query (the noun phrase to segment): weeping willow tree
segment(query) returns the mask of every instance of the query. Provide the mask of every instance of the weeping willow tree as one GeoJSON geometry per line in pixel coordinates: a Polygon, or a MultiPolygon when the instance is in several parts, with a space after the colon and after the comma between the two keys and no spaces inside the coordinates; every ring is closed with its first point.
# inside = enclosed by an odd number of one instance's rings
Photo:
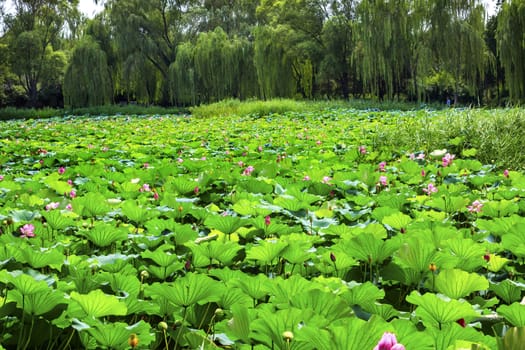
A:
{"type": "Polygon", "coordinates": [[[232,96],[234,81],[238,74],[238,66],[236,60],[235,53],[232,49],[227,35],[219,26],[213,31],[200,34],[196,43],[194,59],[196,71],[202,86],[202,93],[206,101],[217,101],[232,96]]]}
{"type": "Polygon", "coordinates": [[[360,75],[365,85],[371,93],[382,99],[386,94],[390,98],[402,91],[402,84],[407,65],[407,58],[409,50],[408,39],[408,17],[409,9],[407,0],[396,0],[392,1],[380,0],[362,0],[357,8],[358,34],[359,40],[355,58],[358,62],[360,75]]]}
{"type": "Polygon", "coordinates": [[[103,105],[109,104],[112,100],[112,87],[109,69],[107,63],[106,55],[100,48],[98,44],[94,42],[88,37],[78,43],[73,52],[65,73],[63,86],[64,102],[65,106],[74,108],[103,105]]]}
{"type": "Polygon", "coordinates": [[[506,85],[509,91],[511,101],[516,103],[525,101],[525,8],[525,0],[512,0],[504,3],[501,11],[498,16],[498,22],[496,36],[498,50],[498,54],[505,72],[505,77],[506,85]]]}
{"type": "Polygon", "coordinates": [[[430,45],[434,56],[438,59],[436,63],[440,71],[448,71],[454,77],[454,102],[457,102],[461,84],[472,93],[484,77],[485,71],[488,66],[487,61],[491,59],[484,40],[484,23],[485,9],[479,0],[432,0],[427,3],[430,31],[430,45]]]}
{"type": "Polygon", "coordinates": [[[295,85],[292,67],[292,61],[286,53],[286,49],[281,45],[278,39],[279,32],[279,28],[273,28],[266,26],[259,26],[255,31],[254,61],[261,97],[265,99],[276,97],[293,97],[295,90],[295,85]]]}
{"type": "Polygon", "coordinates": [[[172,91],[182,93],[185,104],[192,93],[186,90],[193,89],[201,102],[211,102],[233,97],[242,99],[256,96],[257,84],[253,60],[253,53],[250,43],[246,40],[235,37],[230,39],[221,28],[217,28],[213,31],[200,34],[192,52],[188,46],[182,46],[172,67],[172,91]],[[193,59],[193,67],[191,63],[191,55],[193,59]],[[191,84],[186,87],[182,86],[188,83],[191,84]]]}
{"type": "Polygon", "coordinates": [[[170,66],[169,70],[170,82],[171,98],[173,104],[186,106],[191,105],[195,105],[197,102],[196,79],[195,75],[194,54],[194,45],[188,42],[179,45],[177,49],[177,53],[175,61],[170,66]]]}
{"type": "Polygon", "coordinates": [[[144,104],[151,104],[156,102],[162,88],[162,78],[160,73],[150,61],[145,58],[145,56],[135,52],[130,54],[126,58],[121,64],[121,73],[118,78],[118,87],[119,93],[125,95],[129,100],[144,104]]]}

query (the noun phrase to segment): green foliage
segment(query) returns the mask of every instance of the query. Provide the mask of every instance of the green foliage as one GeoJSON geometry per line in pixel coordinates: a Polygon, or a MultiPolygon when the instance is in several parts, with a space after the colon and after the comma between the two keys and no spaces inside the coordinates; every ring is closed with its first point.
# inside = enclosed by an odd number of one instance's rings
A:
{"type": "Polygon", "coordinates": [[[112,100],[112,92],[113,90],[106,55],[93,40],[87,39],[78,43],[72,54],[71,59],[67,68],[64,79],[65,106],[71,108],[90,107],[109,104],[112,100]]]}

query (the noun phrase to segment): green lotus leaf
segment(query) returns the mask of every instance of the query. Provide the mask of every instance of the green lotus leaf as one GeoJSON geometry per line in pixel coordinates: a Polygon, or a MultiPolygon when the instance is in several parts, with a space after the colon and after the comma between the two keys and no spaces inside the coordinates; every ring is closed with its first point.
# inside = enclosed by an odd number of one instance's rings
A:
{"type": "MultiPolygon", "coordinates": [[[[377,207],[373,210],[371,215],[373,219],[382,222],[385,217],[393,216],[395,217],[398,215],[406,215],[401,213],[400,211],[394,208],[386,206],[387,207],[377,207]]],[[[403,217],[405,216],[400,216],[403,217]]],[[[405,219],[400,219],[403,220],[405,219]]]]}
{"type": "Polygon", "coordinates": [[[146,267],[146,270],[151,273],[156,277],[162,280],[165,280],[174,275],[177,271],[181,271],[184,267],[184,263],[182,262],[178,262],[178,263],[166,266],[162,266],[150,265],[146,267]]]}
{"type": "Polygon", "coordinates": [[[383,191],[379,195],[374,198],[380,207],[389,207],[397,210],[402,211],[407,201],[408,196],[402,194],[383,191]]]}
{"type": "Polygon", "coordinates": [[[348,288],[340,296],[351,306],[358,305],[366,308],[366,305],[374,303],[375,301],[383,299],[385,296],[385,292],[374,285],[370,282],[366,282],[362,284],[358,284],[355,282],[350,282],[347,284],[348,288]]]}
{"type": "Polygon", "coordinates": [[[26,206],[31,207],[38,207],[42,206],[45,202],[41,197],[35,195],[31,195],[27,193],[23,193],[19,198],[17,202],[22,203],[26,206]]]}
{"type": "Polygon", "coordinates": [[[73,207],[75,211],[81,216],[93,218],[99,216],[103,216],[108,213],[110,209],[111,209],[107,203],[107,198],[103,195],[99,193],[95,192],[89,192],[85,195],[80,197],[73,198],[73,207]]]}
{"type": "Polygon", "coordinates": [[[328,321],[333,322],[338,319],[345,318],[352,314],[352,311],[346,302],[338,296],[331,292],[323,291],[319,289],[311,289],[298,294],[293,298],[290,301],[291,306],[303,310],[308,309],[313,310],[315,314],[323,316],[328,321]]]}
{"type": "Polygon", "coordinates": [[[60,304],[67,304],[67,300],[65,299],[64,294],[58,291],[48,288],[48,289],[29,294],[24,294],[16,289],[8,293],[6,301],[9,302],[16,302],[18,308],[31,315],[42,315],[52,310],[60,304]]]}
{"type": "Polygon", "coordinates": [[[525,258],[525,230],[520,232],[512,232],[504,235],[501,240],[501,243],[504,248],[510,251],[517,256],[521,258],[525,258]]]}
{"type": "Polygon", "coordinates": [[[305,203],[309,205],[322,200],[322,196],[312,194],[301,190],[302,189],[291,187],[286,191],[286,195],[292,196],[293,197],[298,201],[305,203]]]}
{"type": "Polygon", "coordinates": [[[56,270],[60,271],[62,266],[66,259],[65,255],[56,249],[42,249],[39,251],[34,251],[31,247],[27,247],[19,248],[20,255],[18,259],[19,261],[24,262],[28,264],[32,267],[36,269],[42,268],[48,266],[56,270]]]}
{"type": "Polygon", "coordinates": [[[258,244],[251,247],[246,251],[246,260],[254,260],[262,264],[270,264],[275,263],[276,258],[282,255],[284,249],[287,247],[288,243],[282,241],[268,240],[260,240],[258,244]]]}
{"type": "Polygon", "coordinates": [[[40,214],[38,211],[20,210],[15,210],[11,211],[10,216],[16,224],[16,222],[30,222],[34,220],[36,218],[40,216],[40,214]]]}
{"type": "Polygon", "coordinates": [[[445,350],[461,350],[461,348],[456,348],[457,344],[461,344],[463,342],[475,343],[474,347],[469,347],[468,350],[475,349],[481,350],[488,349],[496,349],[496,342],[493,336],[484,336],[483,333],[477,331],[471,327],[464,328],[456,323],[450,323],[452,324],[443,325],[441,330],[434,328],[429,329],[429,333],[434,339],[434,349],[445,350]]]}
{"type": "Polygon", "coordinates": [[[63,230],[67,228],[75,225],[74,221],[69,217],[64,215],[58,210],[53,210],[46,212],[42,215],[45,219],[47,224],[51,229],[56,230],[63,230]]]}
{"type": "Polygon", "coordinates": [[[248,308],[244,305],[240,304],[234,304],[231,309],[232,315],[232,319],[228,323],[228,333],[232,335],[234,339],[238,339],[247,344],[251,342],[250,340],[251,330],[250,326],[253,321],[255,317],[253,311],[248,308]]]}
{"type": "Polygon", "coordinates": [[[241,181],[238,182],[237,185],[239,189],[252,193],[268,194],[273,192],[273,186],[267,182],[251,178],[248,178],[248,179],[241,181]]]}
{"type": "MultiPolygon", "coordinates": [[[[251,322],[251,338],[258,342],[270,348],[274,343],[274,347],[278,349],[287,349],[287,340],[283,337],[283,333],[287,331],[295,334],[299,332],[298,326],[303,322],[308,324],[310,320],[313,316],[311,310],[301,310],[294,308],[289,309],[274,311],[270,309],[261,309],[257,314],[257,318],[251,322]]],[[[295,342],[295,336],[289,345],[290,349],[295,349],[294,341],[295,342]]],[[[307,349],[313,349],[312,345],[305,347],[306,343],[298,348],[307,349]]]]}
{"type": "Polygon", "coordinates": [[[413,269],[413,270],[421,272],[428,271],[428,266],[432,263],[436,264],[437,256],[437,252],[433,245],[426,241],[417,238],[415,239],[411,239],[400,247],[394,259],[400,266],[413,269]]]}
{"type": "Polygon", "coordinates": [[[115,227],[114,225],[107,223],[97,223],[95,226],[89,229],[80,232],[90,241],[94,244],[99,247],[105,247],[109,246],[113,243],[123,241],[128,239],[128,234],[126,229],[122,227],[115,227]]]}
{"type": "Polygon", "coordinates": [[[154,252],[147,250],[141,253],[141,257],[145,259],[149,259],[153,261],[158,265],[162,267],[166,267],[174,264],[181,259],[175,254],[167,251],[173,247],[167,244],[166,244],[157,248],[154,252]]]}
{"type": "Polygon", "coordinates": [[[445,241],[443,245],[449,249],[451,254],[459,259],[457,265],[459,267],[464,271],[471,272],[476,270],[485,264],[483,257],[485,253],[485,248],[475,242],[471,239],[456,238],[445,241]]]}
{"type": "Polygon", "coordinates": [[[165,184],[165,189],[169,192],[173,192],[177,193],[181,195],[188,195],[194,193],[195,188],[200,184],[194,181],[188,180],[182,177],[172,177],[167,180],[165,184]]]}
{"type": "Polygon", "coordinates": [[[240,217],[234,216],[227,216],[212,214],[205,219],[204,224],[205,225],[210,228],[215,229],[225,234],[229,235],[233,233],[237,230],[244,225],[244,221],[240,217]]]}
{"type": "Polygon", "coordinates": [[[441,270],[435,279],[435,289],[451,298],[456,299],[468,296],[475,291],[487,290],[489,286],[488,280],[483,276],[473,273],[469,273],[462,270],[455,269],[451,270],[441,270]]]}
{"type": "Polygon", "coordinates": [[[525,327],[525,305],[517,302],[515,302],[510,305],[504,305],[500,306],[497,310],[498,314],[504,316],[507,321],[512,325],[516,327],[525,327]]]}
{"type": "Polygon", "coordinates": [[[272,286],[269,281],[268,277],[262,274],[259,274],[255,276],[246,276],[239,280],[234,281],[233,285],[239,287],[242,291],[253,299],[255,304],[255,300],[260,300],[267,296],[271,291],[272,286]]]}
{"type": "Polygon", "coordinates": [[[149,208],[142,206],[131,200],[126,200],[121,204],[122,214],[125,216],[131,221],[138,225],[142,225],[152,218],[158,216],[159,214],[158,212],[149,208]]]}
{"type": "Polygon", "coordinates": [[[470,202],[469,198],[447,195],[449,196],[435,196],[426,202],[426,204],[441,211],[448,213],[452,213],[459,212],[465,209],[470,202]]]}
{"type": "Polygon", "coordinates": [[[271,214],[272,210],[264,208],[260,206],[258,201],[252,201],[248,199],[240,199],[232,206],[232,210],[240,215],[245,216],[261,216],[263,217],[271,214]]]}
{"type": "Polygon", "coordinates": [[[49,188],[56,192],[57,194],[62,195],[63,195],[70,192],[72,188],[70,184],[67,183],[67,182],[60,179],[60,175],[57,173],[52,173],[43,180],[44,184],[49,188]]]}
{"type": "Polygon", "coordinates": [[[490,201],[484,204],[482,211],[483,215],[496,218],[500,218],[514,214],[518,212],[519,208],[518,204],[513,200],[503,200],[499,201],[490,201]]]}
{"type": "Polygon", "coordinates": [[[12,284],[16,290],[17,290],[23,295],[28,296],[26,295],[38,294],[49,289],[49,286],[54,283],[54,280],[44,275],[38,275],[33,276],[22,272],[18,270],[9,272],[6,270],[2,270],[0,273],[0,281],[6,284],[12,284]]]}
{"type": "Polygon", "coordinates": [[[151,326],[147,323],[143,321],[140,321],[132,325],[120,322],[110,323],[98,323],[88,329],[87,332],[96,340],[98,347],[108,348],[109,349],[129,349],[128,340],[133,333],[138,338],[140,346],[148,346],[151,342],[155,340],[155,337],[151,330],[151,326]]]}
{"type": "Polygon", "coordinates": [[[312,245],[310,242],[304,241],[291,241],[282,253],[282,257],[290,264],[302,264],[311,258],[313,254],[311,251],[312,245]]]}
{"type": "Polygon", "coordinates": [[[508,330],[502,338],[497,338],[498,348],[500,350],[520,350],[523,348],[523,344],[525,344],[525,327],[513,327],[508,330]]]}
{"type": "Polygon", "coordinates": [[[498,283],[490,283],[489,289],[492,291],[507,304],[510,304],[521,300],[523,291],[525,290],[525,284],[516,282],[508,279],[498,283]]]}
{"type": "Polygon", "coordinates": [[[189,273],[183,277],[178,278],[172,283],[155,283],[145,288],[145,293],[153,297],[154,299],[160,297],[165,298],[174,305],[181,306],[186,308],[197,303],[201,304],[220,300],[221,296],[223,292],[222,285],[218,282],[205,275],[189,273]]]}
{"type": "Polygon", "coordinates": [[[305,202],[299,201],[293,197],[291,196],[285,195],[287,196],[280,196],[274,199],[273,204],[284,209],[288,210],[292,212],[298,212],[309,209],[309,204],[305,202]]]}
{"type": "Polygon", "coordinates": [[[118,300],[118,298],[112,295],[105,294],[99,288],[86,294],[80,294],[76,292],[71,292],[70,297],[76,303],[70,303],[68,312],[72,317],[76,317],[81,319],[86,316],[95,318],[109,316],[123,316],[127,314],[127,309],[125,304],[118,300]]]}
{"type": "Polygon", "coordinates": [[[478,317],[479,315],[468,302],[455,300],[438,294],[428,293],[421,295],[417,291],[413,291],[406,299],[411,304],[417,305],[415,312],[418,317],[420,317],[427,326],[431,326],[438,327],[443,324],[452,323],[462,319],[466,320],[478,317]]]}
{"type": "Polygon", "coordinates": [[[124,275],[120,273],[108,273],[103,276],[108,282],[113,292],[130,298],[134,298],[138,297],[140,291],[141,285],[140,281],[136,276],[124,275]]]}
{"type": "Polygon", "coordinates": [[[293,274],[290,278],[286,279],[279,277],[274,280],[275,283],[271,285],[271,302],[279,307],[284,308],[279,306],[285,305],[286,306],[290,305],[292,300],[297,295],[311,289],[316,288],[316,286],[303,277],[298,275],[293,274]]]}
{"type": "Polygon", "coordinates": [[[393,240],[384,241],[375,237],[375,236],[369,233],[363,233],[349,240],[345,240],[339,243],[343,246],[347,254],[357,259],[369,264],[380,264],[394,253],[399,247],[399,243],[393,240]]]}
{"type": "Polygon", "coordinates": [[[507,217],[497,217],[489,219],[480,219],[478,218],[475,222],[475,226],[480,230],[489,231],[493,236],[500,237],[509,232],[516,224],[524,222],[524,218],[519,217],[514,215],[507,217]]]}

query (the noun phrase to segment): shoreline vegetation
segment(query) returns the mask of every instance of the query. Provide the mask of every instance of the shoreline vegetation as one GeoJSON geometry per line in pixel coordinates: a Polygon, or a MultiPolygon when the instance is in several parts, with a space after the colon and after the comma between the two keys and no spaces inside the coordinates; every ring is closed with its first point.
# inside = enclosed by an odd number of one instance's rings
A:
{"type": "Polygon", "coordinates": [[[285,99],[253,100],[241,101],[237,99],[228,99],[213,103],[190,107],[165,107],[153,105],[148,106],[137,104],[118,104],[79,108],[20,108],[10,107],[0,108],[0,121],[18,119],[36,119],[71,116],[132,115],[163,115],[190,114],[197,117],[212,117],[232,115],[253,115],[262,116],[275,113],[294,112],[310,112],[341,108],[363,110],[371,109],[386,110],[398,110],[402,111],[426,109],[436,110],[448,108],[446,104],[432,103],[428,104],[424,103],[410,102],[382,101],[362,99],[338,100],[301,100],[285,99]]]}

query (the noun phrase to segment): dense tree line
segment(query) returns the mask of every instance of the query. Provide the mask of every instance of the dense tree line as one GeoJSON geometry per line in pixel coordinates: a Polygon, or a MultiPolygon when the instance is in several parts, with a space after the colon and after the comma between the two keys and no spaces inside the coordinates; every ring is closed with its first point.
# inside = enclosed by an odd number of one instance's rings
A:
{"type": "Polygon", "coordinates": [[[130,102],[165,105],[192,105],[232,98],[238,99],[285,97],[308,99],[357,97],[419,101],[444,101],[448,98],[454,102],[487,104],[522,103],[525,99],[525,0],[498,1],[496,14],[488,19],[483,3],[478,0],[150,0],[106,0],[104,11],[92,19],[84,18],[78,11],[78,0],[13,0],[14,11],[5,12],[6,0],[0,0],[0,106],[61,106],[78,107],[130,102]]]}

